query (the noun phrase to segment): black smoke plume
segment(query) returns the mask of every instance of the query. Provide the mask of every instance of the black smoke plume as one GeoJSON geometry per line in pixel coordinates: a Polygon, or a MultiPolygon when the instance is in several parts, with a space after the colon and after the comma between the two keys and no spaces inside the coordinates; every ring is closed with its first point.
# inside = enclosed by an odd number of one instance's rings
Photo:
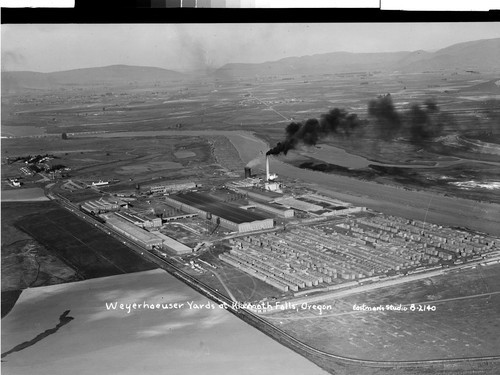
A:
{"type": "MultiPolygon", "coordinates": [[[[415,144],[420,144],[441,134],[445,126],[454,126],[454,119],[448,114],[441,112],[436,102],[432,99],[428,99],[421,105],[413,104],[408,111],[398,112],[393,103],[391,95],[388,94],[369,101],[368,106],[368,114],[373,120],[373,128],[377,137],[385,141],[390,141],[399,136],[405,137],[415,144]]],[[[293,122],[285,128],[286,138],[265,154],[268,155],[287,154],[289,150],[295,149],[297,145],[302,144],[310,146],[315,145],[324,138],[333,135],[349,137],[359,128],[363,128],[367,121],[359,119],[356,114],[350,114],[343,109],[334,108],[327,113],[321,115],[319,120],[314,118],[301,123],[293,122]]]]}
{"type": "Polygon", "coordinates": [[[436,102],[432,99],[428,99],[424,101],[423,105],[413,104],[409,110],[401,113],[396,110],[393,104],[390,94],[389,94],[370,101],[368,107],[368,113],[374,120],[374,129],[379,138],[386,141],[390,141],[399,136],[407,137],[413,144],[419,144],[440,135],[443,129],[446,124],[450,125],[454,122],[451,116],[441,112],[436,102]]]}
{"type": "Polygon", "coordinates": [[[402,122],[400,114],[398,113],[393,104],[390,94],[387,95],[376,98],[378,99],[370,100],[368,104],[368,114],[374,118],[377,131],[380,138],[387,141],[392,139],[397,136],[400,131],[402,126],[402,122]]]}
{"type": "Polygon", "coordinates": [[[291,137],[300,129],[301,125],[300,123],[292,122],[286,128],[286,133],[288,137],[291,137]]]}
{"type": "Polygon", "coordinates": [[[299,144],[304,144],[310,146],[315,145],[324,138],[335,134],[343,136],[348,136],[352,134],[355,129],[361,127],[362,121],[358,119],[357,114],[350,114],[342,109],[335,108],[325,114],[321,115],[319,120],[314,118],[301,123],[292,122],[286,128],[286,137],[284,141],[279,143],[273,148],[268,151],[265,155],[277,155],[282,153],[285,155],[299,144]]]}
{"type": "Polygon", "coordinates": [[[418,104],[413,104],[407,114],[409,138],[412,143],[418,144],[424,141],[431,139],[440,135],[446,122],[449,122],[448,117],[441,113],[440,112],[438,107],[434,100],[429,99],[424,102],[424,106],[423,110],[418,104]]]}

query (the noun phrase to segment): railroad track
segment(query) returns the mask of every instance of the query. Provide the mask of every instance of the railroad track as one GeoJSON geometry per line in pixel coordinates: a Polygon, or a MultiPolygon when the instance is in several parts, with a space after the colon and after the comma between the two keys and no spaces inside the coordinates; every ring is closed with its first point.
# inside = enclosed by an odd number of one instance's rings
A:
{"type": "Polygon", "coordinates": [[[337,355],[317,349],[303,342],[270,323],[260,316],[247,309],[238,308],[233,305],[233,300],[192,276],[176,265],[170,260],[162,257],[138,246],[130,243],[129,239],[107,227],[81,212],[75,205],[63,198],[58,196],[57,202],[66,208],[72,210],[75,215],[88,217],[97,227],[108,232],[112,232],[114,236],[120,238],[131,249],[192,288],[219,305],[225,305],[227,310],[242,320],[258,329],[275,340],[316,363],[321,362],[320,366],[330,371],[336,366],[325,366],[325,361],[338,365],[357,366],[373,368],[400,369],[416,370],[435,367],[442,370],[443,365],[451,367],[445,371],[477,371],[473,368],[465,368],[465,366],[472,366],[489,362],[500,362],[500,356],[487,356],[463,358],[403,361],[380,361],[359,359],[337,355]],[[450,366],[459,366],[464,365],[464,369],[458,369],[450,366]]]}

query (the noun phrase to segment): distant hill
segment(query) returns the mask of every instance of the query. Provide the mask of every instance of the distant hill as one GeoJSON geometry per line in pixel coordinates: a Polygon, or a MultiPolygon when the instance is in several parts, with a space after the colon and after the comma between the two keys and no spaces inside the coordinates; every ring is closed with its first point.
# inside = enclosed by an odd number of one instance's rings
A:
{"type": "MultiPolygon", "coordinates": [[[[229,63],[211,73],[203,72],[214,78],[224,80],[229,79],[276,75],[310,75],[376,71],[397,71],[405,73],[446,70],[492,72],[500,70],[500,38],[455,44],[434,52],[427,52],[422,50],[384,53],[360,53],[336,52],[298,57],[291,57],[263,63],[229,63]]],[[[107,86],[111,87],[135,85],[144,86],[182,80],[196,76],[160,68],[122,65],[79,69],[49,73],[42,73],[25,71],[9,72],[2,72],[2,93],[21,91],[25,89],[46,89],[77,86],[107,86]]]]}
{"type": "Polygon", "coordinates": [[[344,72],[350,72],[374,70],[384,70],[398,60],[406,56],[411,52],[379,53],[364,53],[332,52],[334,53],[320,54],[308,56],[286,58],[276,61],[257,64],[252,64],[236,63],[226,64],[215,72],[216,77],[222,79],[227,78],[271,75],[294,74],[310,75],[319,74],[330,74],[344,72]]]}
{"type": "Polygon", "coordinates": [[[492,39],[475,41],[456,44],[422,56],[422,58],[407,64],[396,63],[400,70],[412,72],[430,70],[463,70],[486,71],[492,71],[499,70],[500,52],[500,38],[492,39]]]}
{"type": "Polygon", "coordinates": [[[500,52],[500,38],[474,41],[456,44],[433,52],[422,51],[383,53],[359,53],[337,52],[307,56],[286,58],[277,61],[254,64],[236,63],[226,64],[215,72],[215,77],[221,79],[231,79],[235,77],[250,77],[259,76],[297,74],[307,75],[380,70],[385,71],[418,72],[433,70],[459,70],[492,71],[499,70],[500,52]]]}
{"type": "Polygon", "coordinates": [[[132,66],[124,65],[112,65],[112,66],[78,69],[49,73],[43,73],[24,71],[2,72],[2,92],[8,92],[17,91],[25,89],[47,89],[72,86],[127,86],[131,84],[140,85],[170,82],[185,79],[187,75],[170,70],[153,67],[132,66]]]}

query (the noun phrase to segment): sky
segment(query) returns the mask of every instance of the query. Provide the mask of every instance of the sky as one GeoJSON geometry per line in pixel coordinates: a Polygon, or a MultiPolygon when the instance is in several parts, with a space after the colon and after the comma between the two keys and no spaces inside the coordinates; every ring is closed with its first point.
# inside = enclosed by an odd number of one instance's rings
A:
{"type": "Polygon", "coordinates": [[[119,64],[160,67],[184,72],[198,69],[217,68],[227,63],[241,62],[254,63],[277,60],[282,58],[340,51],[355,52],[380,52],[424,50],[429,51],[440,49],[456,43],[482,39],[500,38],[500,22],[486,23],[394,23],[390,24],[376,23],[347,23],[325,24],[321,23],[243,24],[42,24],[1,25],[1,70],[22,70],[46,72],[119,64]]]}

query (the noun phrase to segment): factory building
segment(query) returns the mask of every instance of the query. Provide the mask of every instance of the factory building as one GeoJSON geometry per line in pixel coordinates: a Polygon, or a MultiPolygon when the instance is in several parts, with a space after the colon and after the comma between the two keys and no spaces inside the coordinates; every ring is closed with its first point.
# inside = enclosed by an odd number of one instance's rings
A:
{"type": "Polygon", "coordinates": [[[319,216],[335,216],[348,214],[365,211],[366,207],[355,207],[348,203],[331,198],[312,194],[308,194],[297,198],[288,197],[284,198],[276,199],[275,203],[285,207],[291,208],[302,211],[307,212],[312,215],[319,216]]]}
{"type": "Polygon", "coordinates": [[[162,233],[158,231],[150,232],[141,228],[132,222],[122,217],[118,216],[120,214],[113,213],[111,214],[102,215],[106,220],[105,224],[134,241],[138,244],[150,250],[154,247],[166,249],[171,251],[179,255],[193,252],[191,248],[162,233]]]}
{"type": "Polygon", "coordinates": [[[148,249],[152,249],[154,245],[155,246],[161,247],[163,242],[161,238],[151,233],[124,219],[119,217],[114,214],[106,214],[108,215],[103,215],[106,221],[106,225],[110,226],[113,229],[131,239],[131,240],[148,249]]]}
{"type": "Polygon", "coordinates": [[[262,203],[255,201],[249,200],[250,205],[277,216],[283,218],[290,218],[294,217],[294,210],[292,209],[288,209],[284,207],[277,204],[271,203],[262,203]]]}
{"type": "Polygon", "coordinates": [[[244,180],[228,182],[226,186],[234,190],[238,188],[253,187],[258,186],[261,182],[259,178],[255,178],[251,177],[253,178],[245,178],[244,180]]]}
{"type": "Polygon", "coordinates": [[[238,232],[245,232],[266,229],[270,229],[274,227],[274,220],[255,213],[246,211],[232,206],[206,194],[196,193],[187,193],[166,197],[165,202],[169,205],[187,213],[196,213],[201,218],[210,220],[214,223],[219,224],[223,227],[238,232]]]}
{"type": "Polygon", "coordinates": [[[118,211],[120,207],[117,203],[114,203],[102,200],[99,200],[95,201],[88,201],[84,203],[81,205],[81,209],[85,212],[93,214],[106,213],[104,212],[118,211]]]}
{"type": "Polygon", "coordinates": [[[268,202],[283,197],[283,194],[266,190],[254,188],[244,187],[237,186],[233,184],[231,187],[235,192],[246,195],[247,197],[257,199],[261,201],[265,201],[268,202]]]}
{"type": "Polygon", "coordinates": [[[135,214],[128,212],[122,212],[115,214],[118,216],[134,224],[141,227],[146,228],[160,227],[162,224],[162,219],[160,218],[154,218],[150,219],[141,217],[135,214]]]}
{"type": "Polygon", "coordinates": [[[163,185],[154,185],[150,187],[150,192],[153,194],[175,192],[183,190],[195,189],[197,186],[197,184],[193,182],[185,182],[187,183],[182,183],[163,185]]]}
{"type": "Polygon", "coordinates": [[[165,249],[169,250],[179,255],[190,253],[193,252],[191,248],[160,232],[155,232],[154,234],[163,241],[162,247],[165,249]]]}
{"type": "Polygon", "coordinates": [[[20,187],[21,185],[20,181],[16,178],[9,178],[9,182],[11,183],[13,187],[20,187]]]}
{"type": "Polygon", "coordinates": [[[92,181],[91,186],[97,187],[101,186],[105,186],[109,185],[109,181],[106,181],[100,180],[97,182],[93,182],[92,181]]]}
{"type": "Polygon", "coordinates": [[[311,203],[305,201],[290,197],[286,197],[288,198],[284,198],[276,199],[275,202],[283,206],[306,212],[312,212],[319,211],[323,210],[323,207],[319,205],[311,203]]]}

